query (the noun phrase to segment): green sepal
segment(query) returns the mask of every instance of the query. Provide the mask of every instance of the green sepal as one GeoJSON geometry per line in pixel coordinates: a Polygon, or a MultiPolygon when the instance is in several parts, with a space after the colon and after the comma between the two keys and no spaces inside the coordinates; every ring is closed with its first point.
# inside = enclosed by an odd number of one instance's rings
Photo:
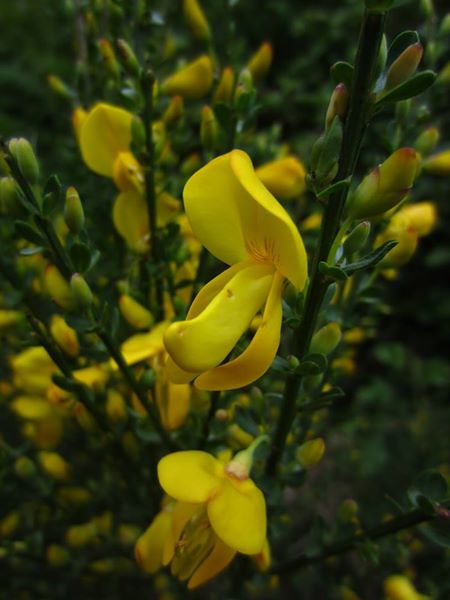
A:
{"type": "Polygon", "coordinates": [[[39,233],[36,229],[33,228],[30,224],[25,221],[20,220],[16,220],[14,224],[16,234],[24,239],[40,246],[45,245],[45,241],[43,237],[39,233]]]}
{"type": "Polygon", "coordinates": [[[337,84],[344,83],[350,91],[354,75],[354,67],[349,63],[345,61],[338,61],[331,66],[330,70],[330,74],[333,80],[337,84]]]}
{"type": "Polygon", "coordinates": [[[319,270],[322,275],[329,280],[334,281],[344,281],[348,279],[348,275],[346,271],[342,268],[337,266],[332,266],[322,260],[319,264],[319,270]]]}
{"type": "Polygon", "coordinates": [[[77,241],[73,243],[71,247],[69,252],[72,263],[76,272],[83,273],[87,271],[90,267],[92,258],[90,249],[85,243],[77,241]]]}
{"type": "Polygon", "coordinates": [[[417,31],[410,30],[406,30],[397,35],[389,46],[388,52],[388,56],[391,61],[395,60],[404,50],[410,46],[420,42],[420,39],[417,31]]]}
{"type": "Polygon", "coordinates": [[[415,97],[428,89],[434,82],[437,76],[436,73],[430,70],[426,70],[416,74],[405,82],[397,86],[382,96],[376,103],[379,107],[379,105],[391,102],[397,102],[415,97]]]}
{"type": "Polygon", "coordinates": [[[352,177],[350,176],[343,180],[338,181],[327,187],[319,192],[316,197],[319,199],[325,198],[333,194],[349,187],[351,183],[352,177]]]}
{"type": "Polygon", "coordinates": [[[326,370],[328,365],[328,361],[326,355],[316,353],[307,355],[301,362],[299,366],[295,368],[295,373],[302,376],[317,375],[324,373],[326,370]]]}
{"type": "Polygon", "coordinates": [[[44,187],[42,194],[42,212],[45,216],[49,216],[55,209],[60,200],[62,191],[62,186],[60,180],[56,174],[52,174],[48,179],[44,187]]]}
{"type": "Polygon", "coordinates": [[[353,275],[355,272],[367,269],[376,266],[398,243],[397,241],[391,240],[371,252],[356,262],[345,265],[340,269],[348,276],[353,275]]]}

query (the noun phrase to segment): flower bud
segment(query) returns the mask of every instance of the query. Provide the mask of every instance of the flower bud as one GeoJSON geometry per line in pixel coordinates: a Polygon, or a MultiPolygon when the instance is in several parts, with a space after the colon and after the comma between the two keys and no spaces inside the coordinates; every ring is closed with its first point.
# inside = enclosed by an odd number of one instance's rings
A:
{"type": "Polygon", "coordinates": [[[123,39],[119,38],[116,43],[119,59],[126,72],[130,75],[135,77],[139,77],[139,64],[135,54],[133,50],[129,44],[123,39]]]}
{"type": "Polygon", "coordinates": [[[443,36],[448,35],[450,34],[450,13],[447,13],[443,18],[440,24],[439,31],[439,33],[443,35],[443,36]]]}
{"type": "Polygon", "coordinates": [[[73,311],[76,305],[74,296],[70,285],[63,277],[59,271],[54,265],[48,264],[44,272],[44,282],[48,293],[53,301],[62,308],[68,311],[73,311]]]}
{"type": "Polygon", "coordinates": [[[11,511],[4,516],[0,521],[0,538],[7,538],[11,537],[20,524],[20,514],[16,511],[11,511]]]}
{"type": "Polygon", "coordinates": [[[78,306],[85,308],[91,305],[93,300],[93,295],[91,290],[89,286],[83,276],[78,273],[74,273],[71,278],[70,283],[70,288],[74,299],[78,306]]]}
{"type": "Polygon", "coordinates": [[[161,85],[161,91],[169,95],[181,95],[184,99],[193,100],[197,100],[203,97],[209,90],[213,81],[213,66],[211,58],[207,55],[202,55],[166,79],[161,85]]]}
{"type": "Polygon", "coordinates": [[[213,111],[209,105],[204,105],[201,112],[200,134],[200,138],[202,145],[205,150],[210,151],[214,149],[217,143],[218,135],[218,125],[213,111]]]}
{"type": "Polygon", "coordinates": [[[85,546],[94,542],[98,539],[98,531],[97,526],[93,523],[89,522],[87,523],[71,526],[66,532],[65,537],[66,543],[70,546],[75,548],[79,548],[85,546]]]}
{"type": "Polygon", "coordinates": [[[9,149],[11,153],[16,160],[22,174],[29,183],[33,185],[38,183],[40,174],[39,165],[31,144],[24,138],[12,138],[9,143],[9,149]]]}
{"type": "Polygon", "coordinates": [[[272,45],[268,42],[264,42],[250,59],[247,65],[247,69],[251,72],[253,82],[257,83],[266,75],[272,63],[273,53],[272,45]]]}
{"type": "Polygon", "coordinates": [[[122,294],[119,299],[119,308],[122,315],[127,322],[132,326],[138,329],[150,328],[154,321],[153,316],[150,311],[135,300],[130,296],[126,294],[122,294]]]}
{"type": "Polygon", "coordinates": [[[51,544],[46,550],[46,554],[47,562],[53,567],[60,567],[68,563],[70,557],[67,549],[60,545],[55,544],[51,544]]]}
{"type": "Polygon", "coordinates": [[[230,67],[225,67],[222,72],[220,79],[213,96],[213,102],[216,103],[220,102],[227,103],[232,99],[235,81],[235,75],[234,70],[230,67]]]}
{"type": "Polygon", "coordinates": [[[234,102],[236,105],[240,97],[244,94],[250,94],[253,90],[253,78],[251,73],[247,67],[241,70],[234,93],[234,102]]]}
{"type": "Polygon", "coordinates": [[[311,353],[317,353],[327,355],[332,353],[337,347],[341,339],[341,329],[339,324],[335,322],[330,322],[315,333],[312,339],[310,349],[311,353]]]}
{"type": "Polygon", "coordinates": [[[20,456],[22,457],[17,458],[14,464],[14,470],[17,476],[22,479],[26,480],[31,479],[36,475],[36,469],[35,465],[31,459],[25,456],[20,456]]]}
{"type": "Polygon", "coordinates": [[[206,41],[210,39],[211,35],[209,24],[199,3],[198,0],[183,0],[183,15],[192,34],[197,39],[206,41]]]}
{"type": "Polygon", "coordinates": [[[306,171],[302,163],[294,156],[288,156],[263,164],[255,170],[259,178],[274,196],[278,199],[291,199],[297,197],[303,193],[305,189],[305,181],[306,171]]]}
{"type": "Polygon", "coordinates": [[[316,438],[306,442],[299,447],[296,452],[296,457],[301,466],[305,469],[310,469],[319,463],[322,458],[325,451],[325,441],[321,438],[316,438]]]}
{"type": "Polygon", "coordinates": [[[71,232],[76,235],[80,233],[84,226],[85,218],[82,204],[77,190],[73,187],[69,187],[66,192],[66,196],[64,210],[64,221],[71,232]]]}
{"type": "Polygon", "coordinates": [[[446,150],[433,155],[424,162],[423,166],[424,170],[434,175],[443,176],[450,176],[450,150],[446,150]]]}
{"type": "Polygon", "coordinates": [[[371,229],[370,222],[366,221],[363,221],[356,226],[350,233],[347,237],[344,242],[344,251],[347,257],[363,248],[366,243],[371,229]]]}
{"type": "Polygon", "coordinates": [[[62,316],[58,315],[54,315],[50,322],[50,332],[53,338],[60,348],[69,356],[73,358],[77,356],[79,352],[79,344],[77,332],[68,325],[62,316]]]}
{"type": "Polygon", "coordinates": [[[16,181],[11,177],[7,176],[0,179],[0,214],[9,215],[15,215],[19,206],[19,191],[16,181]]]}
{"type": "Polygon", "coordinates": [[[384,92],[388,91],[400,85],[412,77],[416,71],[423,54],[423,46],[418,42],[407,47],[397,58],[392,64],[388,70],[384,92]]]}
{"type": "Polygon", "coordinates": [[[110,42],[105,38],[101,38],[98,43],[100,54],[103,60],[107,70],[112,77],[116,79],[120,78],[120,68],[116,58],[114,50],[110,42]]]}
{"type": "Polygon", "coordinates": [[[184,104],[183,97],[179,95],[176,95],[172,97],[170,102],[163,115],[162,119],[165,125],[171,125],[179,121],[182,117],[184,113],[184,104]]]}
{"type": "Polygon", "coordinates": [[[411,189],[416,176],[419,162],[417,154],[413,148],[401,148],[395,152],[384,162],[367,175],[357,188],[349,208],[349,217],[353,219],[365,219],[379,215],[389,210],[401,202],[411,189]]]}
{"type": "Polygon", "coordinates": [[[343,501],[339,506],[337,513],[337,517],[340,521],[345,522],[357,522],[358,518],[359,507],[357,503],[354,499],[350,498],[343,501]]]}
{"type": "Polygon", "coordinates": [[[331,96],[329,104],[327,109],[325,121],[325,128],[328,129],[336,116],[337,116],[343,120],[346,114],[348,103],[349,96],[348,91],[344,83],[339,83],[335,88],[331,96]]]}
{"type": "Polygon", "coordinates": [[[390,575],[384,582],[384,592],[387,600],[425,600],[425,597],[417,591],[410,580],[405,575],[390,575]]]}
{"type": "Polygon", "coordinates": [[[93,433],[98,429],[95,420],[90,412],[86,408],[81,402],[77,402],[73,409],[73,413],[75,418],[79,425],[85,432],[89,433],[93,433]]]}
{"type": "Polygon", "coordinates": [[[435,148],[439,140],[440,134],[439,130],[435,127],[429,127],[420,134],[417,138],[414,144],[415,149],[423,155],[427,155],[432,152],[435,148]]]}
{"type": "Polygon", "coordinates": [[[201,158],[199,153],[194,152],[185,159],[181,165],[180,170],[182,174],[186,177],[190,176],[199,169],[202,163],[201,158]]]}
{"type": "Polygon", "coordinates": [[[58,77],[51,74],[47,76],[47,82],[52,91],[56,94],[67,100],[71,100],[73,96],[72,92],[68,86],[58,77]]]}
{"type": "Polygon", "coordinates": [[[72,125],[77,141],[79,141],[80,134],[82,126],[88,115],[88,114],[84,109],[80,107],[76,107],[73,111],[71,117],[72,125]]]}
{"type": "Polygon", "coordinates": [[[115,424],[123,422],[127,420],[128,416],[126,403],[122,395],[118,392],[116,390],[110,389],[107,394],[107,398],[105,408],[106,413],[109,421],[115,424]]]}
{"type": "Polygon", "coordinates": [[[54,479],[62,481],[69,479],[70,470],[70,466],[64,458],[59,453],[48,451],[41,451],[38,455],[39,462],[44,472],[54,479]]]}

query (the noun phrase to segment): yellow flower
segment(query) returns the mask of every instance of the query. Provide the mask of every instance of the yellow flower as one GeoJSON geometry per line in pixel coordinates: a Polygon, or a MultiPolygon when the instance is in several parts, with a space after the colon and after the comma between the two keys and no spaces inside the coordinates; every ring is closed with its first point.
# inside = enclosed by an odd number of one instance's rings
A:
{"type": "Polygon", "coordinates": [[[263,494],[249,477],[251,459],[248,450],[238,454],[229,464],[224,464],[206,452],[198,451],[181,451],[166,456],[158,463],[158,476],[162,487],[170,497],[178,501],[174,504],[168,504],[156,518],[137,545],[137,555],[146,570],[153,573],[162,564],[171,564],[172,574],[183,580],[189,580],[188,589],[194,588],[215,576],[229,564],[237,552],[249,555],[267,554],[266,529],[266,506],[263,494]],[[149,551],[150,547],[156,549],[151,560],[149,551]],[[166,540],[161,548],[162,536],[166,540]]]}
{"type": "Polygon", "coordinates": [[[431,202],[418,202],[420,203],[409,204],[403,207],[396,213],[392,217],[390,227],[396,227],[396,226],[405,228],[410,227],[416,232],[418,237],[423,237],[431,233],[436,224],[437,218],[437,212],[436,205],[431,202]]]}
{"type": "Polygon", "coordinates": [[[247,67],[251,74],[253,82],[258,82],[267,74],[272,62],[273,52],[272,45],[268,42],[264,42],[254,54],[248,62],[247,67]]]}
{"type": "Polygon", "coordinates": [[[185,209],[193,231],[206,248],[220,260],[232,266],[203,287],[191,306],[185,321],[173,323],[166,331],[164,339],[170,358],[167,364],[170,380],[180,383],[195,379],[197,388],[211,390],[238,388],[253,382],[265,373],[272,363],[279,345],[282,314],[281,296],[285,277],[299,290],[303,289],[307,275],[307,261],[302,239],[290,217],[260,181],[247,154],[238,149],[213,160],[190,178],[184,189],[185,209]],[[260,324],[251,342],[242,354],[230,362],[221,365],[261,309],[263,313],[260,324]]]}
{"type": "Polygon", "coordinates": [[[427,597],[419,593],[415,588],[411,581],[405,575],[390,575],[384,582],[384,590],[387,600],[426,600],[427,597]]]}
{"type": "Polygon", "coordinates": [[[278,198],[285,199],[291,199],[300,195],[305,189],[305,181],[306,171],[302,163],[294,156],[286,156],[262,165],[256,169],[256,173],[267,188],[272,193],[278,198]]]}
{"type": "Polygon", "coordinates": [[[121,346],[121,350],[127,364],[134,364],[145,360],[149,361],[156,374],[156,381],[153,389],[156,402],[163,426],[168,430],[178,429],[184,422],[189,411],[191,391],[189,384],[177,384],[169,381],[164,367],[167,355],[163,343],[163,335],[169,323],[162,322],[148,332],[134,335],[126,340],[121,346]]]}
{"type": "Polygon", "coordinates": [[[213,64],[211,58],[207,55],[202,55],[190,63],[167,78],[161,85],[161,91],[170,95],[179,95],[188,100],[197,100],[203,97],[210,90],[213,80],[213,64]]]}

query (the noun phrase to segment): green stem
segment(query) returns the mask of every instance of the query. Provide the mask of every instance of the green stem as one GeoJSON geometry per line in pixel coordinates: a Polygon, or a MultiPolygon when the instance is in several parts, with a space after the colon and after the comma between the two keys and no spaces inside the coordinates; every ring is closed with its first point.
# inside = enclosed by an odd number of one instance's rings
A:
{"type": "Polygon", "coordinates": [[[145,71],[142,77],[142,89],[144,97],[144,103],[143,118],[145,133],[145,162],[144,166],[145,188],[145,196],[149,221],[150,233],[150,248],[151,256],[156,272],[154,279],[155,299],[155,315],[157,320],[161,320],[164,316],[163,290],[162,281],[160,270],[161,257],[159,247],[157,225],[157,207],[154,175],[155,165],[153,133],[152,125],[153,113],[153,99],[154,77],[152,71],[145,71]]]}
{"type": "MultiPolygon", "coordinates": [[[[386,14],[366,11],[362,21],[355,64],[354,79],[350,95],[348,112],[344,126],[342,146],[337,175],[335,181],[339,181],[352,176],[354,172],[365,130],[371,113],[372,85],[386,14]]],[[[294,340],[294,355],[301,359],[307,354],[316,325],[323,300],[329,284],[318,269],[319,262],[327,260],[340,226],[348,191],[347,186],[337,191],[329,197],[325,211],[318,247],[313,261],[311,278],[306,298],[303,317],[294,340]]],[[[297,398],[301,383],[301,375],[289,374],[286,381],[283,403],[273,439],[272,449],[267,462],[266,468],[268,475],[273,475],[282,456],[286,439],[295,418],[297,398]]]]}
{"type": "Polygon", "coordinates": [[[204,421],[202,429],[201,437],[199,443],[199,449],[203,449],[207,442],[209,434],[210,425],[213,418],[217,410],[220,399],[221,391],[215,391],[211,393],[210,400],[210,404],[207,415],[204,421]]]}
{"type": "Polygon", "coordinates": [[[416,509],[385,521],[373,527],[338,542],[325,546],[322,551],[307,556],[303,554],[293,558],[273,567],[270,572],[279,574],[286,573],[299,569],[307,565],[319,562],[331,557],[336,556],[354,550],[358,545],[366,540],[370,540],[374,541],[394,534],[398,532],[433,520],[437,518],[449,519],[450,515],[448,511],[450,507],[450,501],[446,500],[439,505],[435,516],[425,512],[420,509],[416,509]]]}

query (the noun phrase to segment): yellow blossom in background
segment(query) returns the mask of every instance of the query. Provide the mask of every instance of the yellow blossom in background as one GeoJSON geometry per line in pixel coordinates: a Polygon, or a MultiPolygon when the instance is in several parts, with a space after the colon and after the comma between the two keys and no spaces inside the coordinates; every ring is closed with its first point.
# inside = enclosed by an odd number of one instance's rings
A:
{"type": "Polygon", "coordinates": [[[446,150],[441,152],[434,154],[424,161],[423,166],[424,170],[434,175],[443,176],[450,176],[450,150],[446,150]]]}
{"type": "Polygon", "coordinates": [[[216,158],[190,178],[184,189],[185,209],[193,231],[208,250],[220,260],[232,266],[203,287],[191,306],[185,321],[173,323],[166,331],[164,341],[169,354],[168,371],[172,381],[180,383],[195,379],[195,385],[201,389],[231,389],[244,386],[260,377],[271,365],[279,346],[282,314],[281,296],[285,277],[299,290],[303,289],[307,275],[307,261],[302,239],[288,214],[264,186],[254,171],[250,158],[238,149],[230,153],[216,158]],[[248,347],[236,358],[225,364],[221,364],[250,325],[254,317],[262,309],[261,323],[248,347]]]}
{"type": "Polygon", "coordinates": [[[405,228],[410,227],[416,232],[418,237],[423,237],[430,234],[436,224],[438,218],[436,205],[431,202],[420,202],[412,204],[408,204],[404,206],[391,217],[390,227],[401,227],[405,228]]]}
{"type": "Polygon", "coordinates": [[[390,575],[384,582],[384,589],[386,600],[426,600],[430,597],[421,594],[416,590],[409,578],[403,575],[390,575]]]}
{"type": "Polygon", "coordinates": [[[182,4],[183,14],[190,30],[195,38],[202,40],[208,40],[211,36],[210,27],[198,0],[183,0],[182,4]]]}
{"type": "Polygon", "coordinates": [[[161,87],[161,92],[171,95],[179,95],[188,100],[197,100],[206,95],[212,86],[213,78],[213,64],[211,58],[207,55],[202,55],[179,70],[162,82],[161,87]]]}
{"type": "Polygon", "coordinates": [[[291,199],[297,197],[303,193],[305,189],[305,182],[306,170],[302,163],[294,156],[286,156],[264,164],[256,169],[256,173],[266,187],[276,198],[283,199],[291,199]]]}
{"type": "Polygon", "coordinates": [[[250,59],[247,65],[247,68],[251,74],[253,82],[259,82],[267,73],[272,63],[273,53],[272,45],[268,42],[264,42],[250,59]]]}
{"type": "Polygon", "coordinates": [[[79,350],[79,344],[77,332],[75,330],[68,326],[63,317],[59,315],[54,315],[51,320],[50,325],[50,331],[53,338],[61,349],[70,357],[77,357],[79,350]]]}
{"type": "Polygon", "coordinates": [[[24,319],[24,315],[19,311],[14,310],[0,309],[0,332],[9,328],[14,325],[15,325],[24,319]]]}

